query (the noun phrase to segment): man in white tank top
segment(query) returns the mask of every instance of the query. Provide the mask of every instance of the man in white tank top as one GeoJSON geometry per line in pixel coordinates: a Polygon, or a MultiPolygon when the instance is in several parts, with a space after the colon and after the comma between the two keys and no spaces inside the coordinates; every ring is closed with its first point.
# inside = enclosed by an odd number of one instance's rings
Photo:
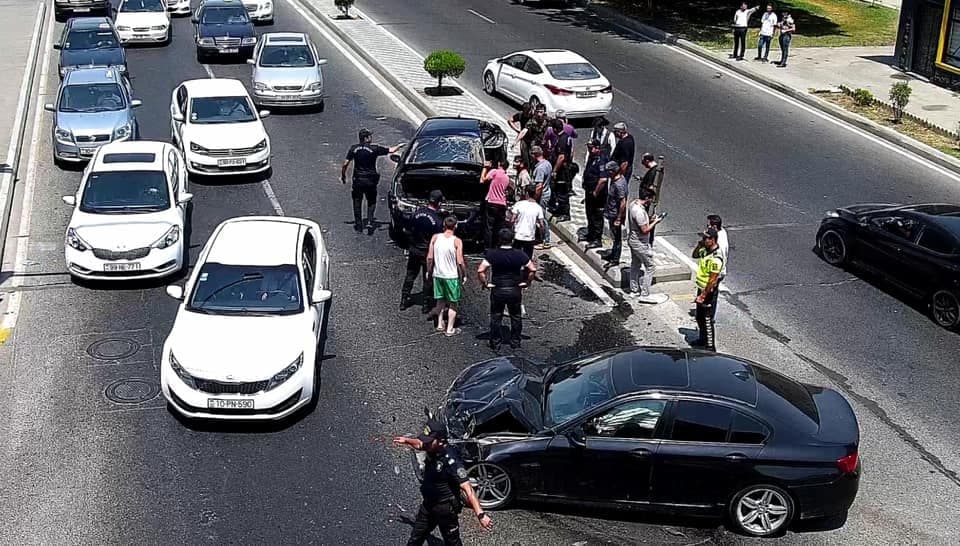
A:
{"type": "Polygon", "coordinates": [[[449,337],[461,333],[461,329],[455,327],[458,304],[461,298],[462,283],[465,279],[465,264],[461,239],[454,235],[457,224],[457,217],[449,216],[443,222],[444,232],[432,236],[427,257],[427,276],[432,279],[436,306],[433,313],[438,316],[437,330],[449,337]]]}

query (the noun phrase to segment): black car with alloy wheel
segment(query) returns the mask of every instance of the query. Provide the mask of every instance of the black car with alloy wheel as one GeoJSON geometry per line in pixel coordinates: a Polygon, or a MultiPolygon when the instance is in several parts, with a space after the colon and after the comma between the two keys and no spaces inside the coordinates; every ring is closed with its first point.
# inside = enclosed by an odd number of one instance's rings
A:
{"type": "Polygon", "coordinates": [[[911,205],[885,204],[860,204],[839,208],[829,212],[823,220],[816,236],[816,249],[825,261],[834,266],[854,266],[874,274],[883,280],[922,300],[929,309],[931,316],[938,325],[950,329],[960,328],[960,205],[934,203],[911,205]]]}
{"type": "MultiPolygon", "coordinates": [[[[558,365],[543,365],[518,357],[503,357],[474,364],[462,372],[448,391],[436,415],[446,423],[452,444],[459,447],[483,508],[500,509],[515,499],[723,516],[736,531],[753,536],[781,535],[796,520],[825,520],[834,526],[842,525],[858,491],[861,467],[858,455],[859,425],[850,404],[832,389],[800,383],[753,362],[712,352],[656,347],[636,347],[603,352],[558,365]]],[[[415,472],[421,476],[423,455],[414,455],[415,472]]]]}

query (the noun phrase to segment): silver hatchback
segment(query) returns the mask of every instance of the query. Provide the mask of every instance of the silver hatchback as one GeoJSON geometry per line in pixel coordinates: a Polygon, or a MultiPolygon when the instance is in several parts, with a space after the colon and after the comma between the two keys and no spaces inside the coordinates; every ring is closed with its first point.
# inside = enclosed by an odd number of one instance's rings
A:
{"type": "Polygon", "coordinates": [[[129,81],[116,67],[71,69],[67,72],[58,90],[56,102],[45,104],[44,109],[54,113],[51,138],[54,161],[58,165],[88,161],[100,146],[110,142],[136,139],[140,135],[133,109],[142,105],[141,101],[133,98],[129,81]]]}
{"type": "Polygon", "coordinates": [[[305,33],[279,32],[263,34],[254,51],[253,58],[247,61],[253,66],[252,83],[253,92],[252,97],[256,105],[277,107],[314,106],[322,110],[324,105],[323,77],[321,67],[328,61],[319,58],[316,47],[305,33]]]}

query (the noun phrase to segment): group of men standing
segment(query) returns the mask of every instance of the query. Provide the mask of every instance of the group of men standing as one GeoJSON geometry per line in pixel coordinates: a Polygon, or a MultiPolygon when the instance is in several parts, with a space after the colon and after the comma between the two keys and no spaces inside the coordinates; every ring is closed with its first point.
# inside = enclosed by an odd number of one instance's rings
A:
{"type": "MultiPolygon", "coordinates": [[[[793,18],[785,9],[779,19],[772,4],[768,4],[764,13],[761,17],[761,24],[758,34],[758,49],[755,61],[769,62],[768,57],[771,43],[775,33],[779,30],[779,43],[781,51],[781,58],[775,65],[782,68],[786,67],[791,42],[796,29],[796,25],[793,18]]],[[[734,15],[733,24],[734,48],[730,58],[743,61],[746,47],[746,38],[751,15],[758,10],[759,5],[749,9],[744,1],[734,15]]]]}

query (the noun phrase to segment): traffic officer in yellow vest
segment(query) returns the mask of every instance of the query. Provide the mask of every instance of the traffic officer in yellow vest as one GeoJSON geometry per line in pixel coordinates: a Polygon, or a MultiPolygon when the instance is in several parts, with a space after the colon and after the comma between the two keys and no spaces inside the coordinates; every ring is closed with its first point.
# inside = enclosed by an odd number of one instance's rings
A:
{"type": "Polygon", "coordinates": [[[696,300],[696,320],[698,325],[699,339],[693,345],[703,347],[710,351],[716,351],[716,345],[714,323],[718,299],[720,276],[723,266],[723,259],[719,250],[717,230],[711,227],[701,233],[701,240],[694,250],[692,255],[698,262],[696,281],[698,289],[696,300]]]}

